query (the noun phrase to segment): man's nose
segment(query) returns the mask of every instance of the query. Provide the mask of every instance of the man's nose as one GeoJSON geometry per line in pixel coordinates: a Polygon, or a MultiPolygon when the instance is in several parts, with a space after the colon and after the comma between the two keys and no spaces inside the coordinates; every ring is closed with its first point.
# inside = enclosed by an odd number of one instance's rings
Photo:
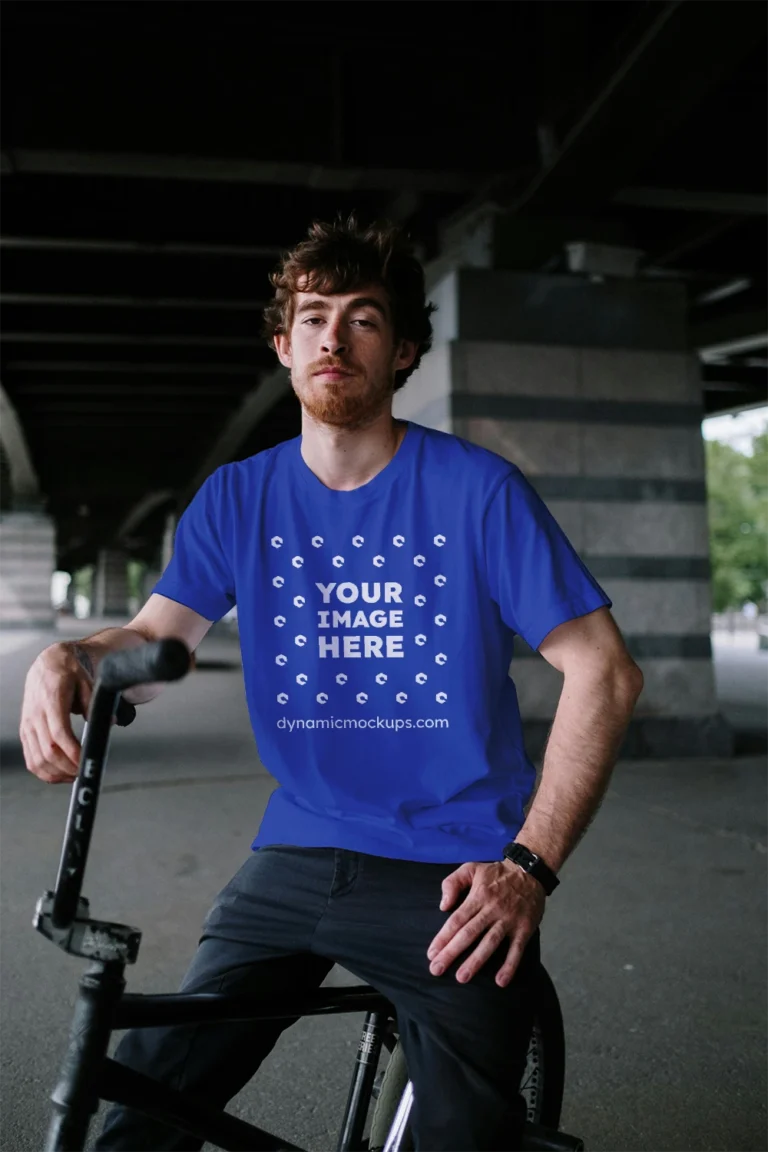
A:
{"type": "Polygon", "coordinates": [[[332,355],[339,355],[346,351],[348,345],[342,330],[340,326],[333,326],[329,325],[324,334],[322,345],[323,351],[332,355]]]}

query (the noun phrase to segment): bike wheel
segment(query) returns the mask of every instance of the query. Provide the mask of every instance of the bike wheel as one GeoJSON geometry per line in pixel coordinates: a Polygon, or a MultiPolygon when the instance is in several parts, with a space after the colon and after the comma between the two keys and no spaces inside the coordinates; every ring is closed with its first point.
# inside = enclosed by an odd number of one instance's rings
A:
{"type": "MultiPolygon", "coordinates": [[[[524,1072],[516,1091],[525,1099],[527,1122],[551,1129],[558,1129],[564,1088],[565,1050],[563,1021],[557,994],[549,975],[542,966],[536,993],[536,1008],[524,1072]]],[[[372,1119],[368,1148],[372,1152],[381,1152],[384,1146],[409,1077],[402,1045],[398,1039],[384,1073],[372,1119]]],[[[402,1152],[414,1152],[413,1133],[408,1125],[401,1146],[402,1152]]]]}

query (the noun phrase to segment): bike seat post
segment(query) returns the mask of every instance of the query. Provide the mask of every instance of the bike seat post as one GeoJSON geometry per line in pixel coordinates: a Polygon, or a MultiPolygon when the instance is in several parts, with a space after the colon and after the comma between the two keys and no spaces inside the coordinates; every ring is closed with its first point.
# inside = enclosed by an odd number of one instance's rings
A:
{"type": "Polygon", "coordinates": [[[355,1152],[362,1147],[362,1137],[376,1071],[388,1018],[386,1013],[373,1011],[366,1014],[361,1037],[358,1046],[353,1077],[337,1146],[337,1152],[355,1152]]]}
{"type": "Polygon", "coordinates": [[[113,1011],[125,988],[123,961],[97,961],[91,965],[81,979],[60,1079],[52,1095],[53,1113],[46,1140],[45,1152],[74,1152],[84,1147],[91,1119],[98,1107],[100,1065],[106,1055],[112,1028],[113,1011]]]}

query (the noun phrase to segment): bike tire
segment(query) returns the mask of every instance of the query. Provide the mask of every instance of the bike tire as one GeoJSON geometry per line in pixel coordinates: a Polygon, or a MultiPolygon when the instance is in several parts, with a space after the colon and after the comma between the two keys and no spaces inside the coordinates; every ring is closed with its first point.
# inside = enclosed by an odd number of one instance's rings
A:
{"type": "MultiPolygon", "coordinates": [[[[555,988],[546,970],[541,967],[536,994],[536,1009],[524,1072],[517,1090],[526,1100],[526,1122],[557,1130],[560,1121],[565,1075],[565,1044],[562,1014],[555,988]]],[[[399,1104],[409,1079],[402,1043],[398,1040],[385,1070],[373,1115],[368,1146],[370,1152],[382,1152],[399,1104]]],[[[413,1152],[414,1144],[410,1124],[401,1143],[402,1152],[413,1152]]]]}

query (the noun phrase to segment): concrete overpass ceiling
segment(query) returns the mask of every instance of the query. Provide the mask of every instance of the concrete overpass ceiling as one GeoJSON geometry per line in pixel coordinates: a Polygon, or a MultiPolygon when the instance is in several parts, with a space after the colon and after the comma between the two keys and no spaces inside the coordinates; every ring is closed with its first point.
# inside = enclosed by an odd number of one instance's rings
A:
{"type": "MultiPolygon", "coordinates": [[[[607,4],[594,0],[408,6],[406,23],[391,4],[35,3],[7,0],[0,12],[3,86],[0,247],[0,377],[21,423],[42,491],[57,523],[60,565],[87,563],[130,516],[133,553],[151,559],[168,509],[145,498],[170,489],[182,496],[247,399],[276,366],[259,335],[260,311],[277,254],[302,236],[310,219],[355,209],[365,218],[388,213],[406,221],[427,260],[439,256],[447,226],[489,199],[552,236],[551,248],[523,267],[563,267],[562,220],[593,226],[596,241],[608,232],[644,252],[642,275],[685,279],[690,287],[692,338],[707,354],[704,403],[712,411],[764,397],[768,352],[765,346],[766,142],[765,7],[748,1],[607,4]]],[[[283,395],[248,431],[234,453],[239,459],[297,433],[299,413],[293,395],[283,395]]]]}

